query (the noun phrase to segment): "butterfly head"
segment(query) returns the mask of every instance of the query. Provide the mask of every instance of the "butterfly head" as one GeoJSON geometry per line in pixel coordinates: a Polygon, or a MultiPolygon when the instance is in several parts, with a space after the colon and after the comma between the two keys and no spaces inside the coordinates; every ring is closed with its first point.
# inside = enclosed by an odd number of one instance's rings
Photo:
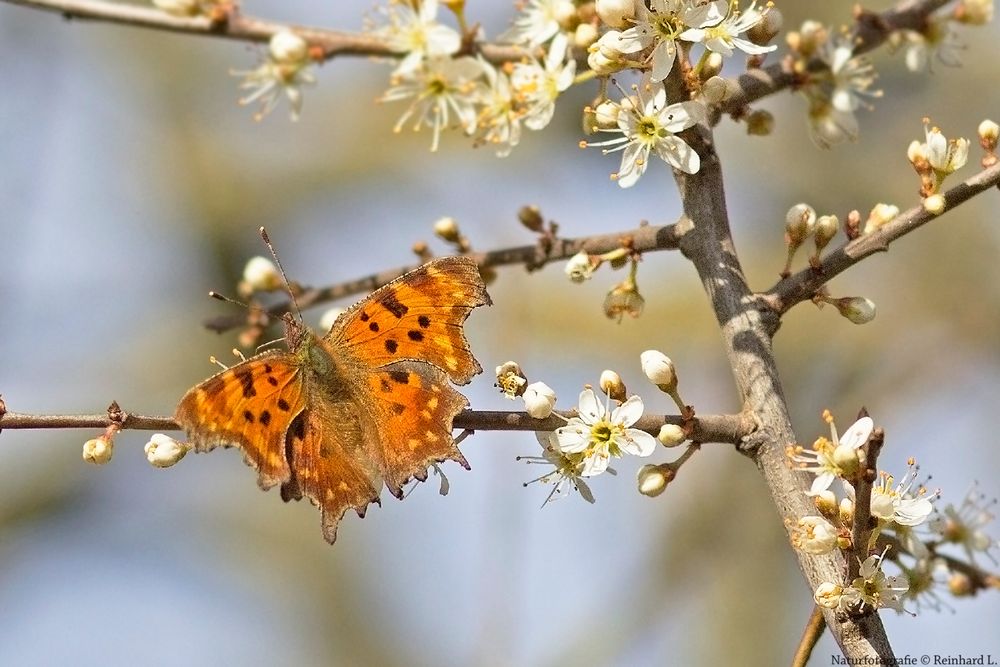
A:
{"type": "Polygon", "coordinates": [[[284,337],[288,349],[293,351],[299,349],[308,334],[308,330],[301,320],[291,313],[287,312],[282,315],[285,333],[284,337]]]}

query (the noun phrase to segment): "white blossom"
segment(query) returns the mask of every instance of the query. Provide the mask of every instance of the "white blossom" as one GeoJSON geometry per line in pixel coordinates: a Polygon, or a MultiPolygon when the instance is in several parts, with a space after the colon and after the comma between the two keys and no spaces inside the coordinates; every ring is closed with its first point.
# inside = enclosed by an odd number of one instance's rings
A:
{"type": "Polygon", "coordinates": [[[991,553],[999,543],[984,531],[983,527],[994,519],[993,513],[987,509],[989,505],[974,484],[958,507],[948,504],[941,513],[930,522],[931,530],[940,535],[943,541],[961,545],[970,559],[975,564],[975,553],[985,553],[995,565],[999,560],[991,553]]]}
{"type": "Polygon", "coordinates": [[[535,47],[544,43],[556,35],[561,30],[560,19],[575,13],[575,8],[571,0],[528,0],[521,11],[515,19],[512,26],[498,37],[498,41],[535,47]]]}
{"type": "Polygon", "coordinates": [[[614,147],[604,149],[605,153],[623,151],[621,166],[616,176],[619,186],[625,188],[633,186],[646,170],[651,152],[673,167],[689,174],[696,173],[700,167],[700,160],[697,152],[675,134],[700,122],[705,116],[705,108],[700,102],[687,101],[666,106],[666,91],[662,85],[652,83],[645,76],[643,82],[637,87],[638,105],[622,104],[619,114],[617,128],[599,131],[619,133],[623,136],[602,142],[588,143],[587,146],[614,147]]]}
{"type": "Polygon", "coordinates": [[[957,67],[962,65],[961,53],[965,48],[949,15],[932,15],[928,19],[922,32],[905,31],[904,36],[907,43],[904,58],[908,70],[915,72],[933,70],[933,62],[936,60],[949,67],[957,67]]]}
{"type": "Polygon", "coordinates": [[[560,33],[552,40],[543,64],[533,58],[515,65],[510,77],[511,87],[522,111],[524,124],[531,130],[540,130],[547,126],[554,115],[555,103],[560,94],[571,86],[574,80],[576,64],[572,59],[567,61],[568,43],[565,34],[560,33]]]}
{"type": "Polygon", "coordinates": [[[481,62],[487,84],[479,101],[480,109],[477,120],[479,131],[479,141],[493,146],[498,157],[506,157],[519,142],[521,137],[521,120],[523,113],[516,107],[513,90],[509,76],[502,70],[496,68],[484,60],[481,62]]]}
{"type": "Polygon", "coordinates": [[[875,609],[888,608],[901,612],[905,611],[902,605],[902,600],[908,589],[908,583],[905,576],[886,576],[882,569],[882,563],[888,547],[881,554],[868,557],[861,565],[859,575],[843,593],[841,601],[841,607],[849,607],[859,603],[867,605],[875,609]]]}
{"type": "Polygon", "coordinates": [[[659,82],[666,78],[672,68],[676,58],[677,46],[676,41],[685,27],[679,15],[683,5],[682,0],[652,0],[651,5],[648,9],[644,2],[636,2],[637,15],[633,21],[633,25],[616,36],[615,46],[619,52],[629,54],[652,48],[645,61],[651,64],[651,81],[659,82]]]}
{"type": "Polygon", "coordinates": [[[476,59],[464,56],[459,58],[430,58],[423,67],[394,78],[393,85],[379,100],[383,102],[397,101],[414,98],[410,105],[400,118],[393,130],[398,133],[411,118],[415,119],[413,126],[414,132],[425,126],[432,128],[431,152],[437,151],[441,131],[450,126],[453,114],[462,130],[470,134],[475,131],[477,118],[475,103],[481,96],[481,84],[478,79],[483,75],[482,64],[476,59]]]}
{"type": "Polygon", "coordinates": [[[801,517],[791,535],[791,541],[794,547],[800,551],[815,555],[827,554],[838,546],[839,532],[829,521],[819,515],[801,517]]]}
{"type": "Polygon", "coordinates": [[[730,57],[738,49],[750,55],[758,55],[770,52],[776,49],[777,45],[760,46],[741,36],[746,31],[763,21],[770,8],[759,11],[756,7],[756,0],[745,10],[741,12],[722,0],[701,5],[692,5],[684,13],[684,22],[692,27],[680,33],[679,38],[689,42],[702,43],[709,50],[730,57]],[[730,10],[720,19],[722,9],[726,7],[730,10]]]}
{"type": "Polygon", "coordinates": [[[543,382],[535,382],[530,384],[526,387],[522,396],[525,404],[526,411],[532,418],[543,419],[550,416],[556,403],[557,399],[555,392],[549,386],[543,382]]]}
{"type": "Polygon", "coordinates": [[[919,468],[911,461],[907,473],[898,484],[894,486],[894,477],[882,471],[873,485],[871,495],[871,514],[884,522],[893,522],[903,526],[913,527],[925,522],[933,511],[933,500],[937,497],[937,493],[927,494],[922,486],[914,487],[919,468]]]}
{"type": "Polygon", "coordinates": [[[414,71],[420,67],[425,59],[451,55],[457,52],[461,45],[461,36],[457,31],[436,21],[439,0],[422,0],[417,11],[408,3],[396,2],[381,10],[390,23],[375,32],[384,40],[391,51],[407,54],[401,60],[394,71],[393,75],[403,75],[414,71]]]}
{"type": "Polygon", "coordinates": [[[107,464],[112,459],[113,453],[113,440],[105,435],[103,435],[86,441],[83,446],[82,457],[84,461],[98,465],[107,464]]]}
{"type": "Polygon", "coordinates": [[[800,446],[789,447],[785,452],[795,467],[817,474],[807,495],[814,496],[826,490],[838,476],[842,476],[845,472],[837,462],[837,458],[844,460],[843,453],[837,454],[838,447],[842,451],[856,451],[866,444],[874,428],[874,421],[869,417],[863,417],[850,426],[842,437],[838,437],[835,426],[831,420],[831,439],[819,438],[814,444],[812,449],[805,449],[800,446]]]}
{"type": "Polygon", "coordinates": [[[179,442],[163,434],[155,433],[144,447],[148,462],[155,467],[164,468],[174,465],[186,455],[190,448],[188,444],[179,442]]]}
{"type": "MultiPolygon", "coordinates": [[[[549,483],[553,484],[553,488],[543,503],[543,508],[548,502],[567,496],[570,490],[578,492],[583,499],[590,503],[594,503],[595,499],[589,487],[582,477],[583,467],[583,456],[578,454],[567,454],[559,450],[556,436],[554,432],[537,432],[536,437],[543,449],[542,456],[523,456],[517,458],[531,464],[553,465],[552,470],[531,481],[524,484],[525,486],[534,482],[549,483]]],[[[613,470],[609,468],[607,472],[614,474],[613,470]]]]}
{"type": "Polygon", "coordinates": [[[593,390],[589,388],[580,393],[578,410],[579,416],[569,419],[566,426],[561,427],[555,431],[558,450],[565,454],[583,454],[582,477],[590,477],[603,473],[607,468],[611,457],[619,458],[626,453],[642,457],[650,456],[655,450],[657,442],[652,435],[631,427],[642,415],[643,403],[640,397],[633,395],[612,411],[608,405],[601,403],[593,390]]]}
{"type": "Polygon", "coordinates": [[[274,34],[271,38],[267,57],[254,70],[232,70],[231,75],[243,77],[239,88],[252,91],[238,101],[241,106],[259,103],[259,109],[254,116],[255,120],[260,120],[274,109],[283,97],[288,100],[291,120],[298,121],[302,105],[302,86],[315,84],[306,42],[301,37],[290,31],[285,30],[274,34]]]}

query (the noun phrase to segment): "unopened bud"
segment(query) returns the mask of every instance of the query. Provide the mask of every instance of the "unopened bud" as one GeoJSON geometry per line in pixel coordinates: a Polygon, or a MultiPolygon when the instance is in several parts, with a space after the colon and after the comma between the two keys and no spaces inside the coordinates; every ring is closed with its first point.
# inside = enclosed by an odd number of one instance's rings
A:
{"type": "Polygon", "coordinates": [[[597,0],[596,5],[596,11],[602,22],[608,26],[617,29],[629,27],[635,17],[635,4],[633,0],[597,0]]]}
{"type": "Polygon", "coordinates": [[[841,524],[849,526],[853,524],[855,503],[849,498],[844,498],[840,501],[839,510],[839,515],[841,524]]]}
{"type": "Polygon", "coordinates": [[[864,297],[844,297],[846,298],[836,299],[831,301],[843,317],[856,324],[865,324],[873,320],[876,315],[876,307],[873,301],[864,297]]]}
{"type": "Polygon", "coordinates": [[[573,36],[573,42],[575,46],[582,49],[586,49],[596,42],[599,37],[599,33],[596,27],[590,22],[581,23],[577,26],[573,36]]]}
{"type": "Polygon", "coordinates": [[[956,597],[962,597],[970,595],[974,592],[974,586],[969,576],[963,573],[955,573],[952,574],[947,583],[949,592],[956,597]]]}
{"type": "Polygon", "coordinates": [[[585,251],[581,251],[569,259],[564,269],[567,276],[574,282],[579,283],[591,278],[592,274],[599,264],[585,251]]]}
{"type": "Polygon", "coordinates": [[[863,233],[868,234],[872,233],[898,216],[900,212],[898,207],[893,205],[882,203],[878,203],[873,207],[865,224],[863,233]]]}
{"type": "Polygon", "coordinates": [[[683,428],[674,424],[664,424],[660,429],[657,438],[661,444],[668,448],[678,446],[684,443],[687,438],[683,428]]]}
{"type": "Polygon", "coordinates": [[[945,211],[946,207],[946,201],[944,196],[939,193],[928,196],[922,200],[922,205],[925,211],[933,215],[939,215],[945,211]]]}
{"type": "Polygon", "coordinates": [[[454,218],[448,217],[442,217],[435,222],[433,228],[436,235],[443,240],[449,243],[457,243],[460,239],[460,232],[458,224],[454,218]]]}
{"type": "Polygon", "coordinates": [[[752,43],[761,46],[766,46],[780,33],[783,22],[783,15],[774,7],[765,12],[760,21],[753,25],[747,32],[747,36],[752,43]]]}
{"type": "Polygon", "coordinates": [[[830,609],[838,608],[844,590],[841,585],[830,582],[823,582],[817,588],[814,595],[814,599],[818,606],[830,609]]]}
{"type": "Polygon", "coordinates": [[[324,312],[319,321],[319,327],[321,331],[328,332],[336,321],[345,311],[343,308],[333,307],[324,312]]]}
{"type": "Polygon", "coordinates": [[[840,470],[844,478],[853,478],[859,470],[861,466],[861,461],[858,450],[854,447],[850,445],[838,445],[834,450],[832,458],[834,463],[840,470]]]}
{"type": "Polygon", "coordinates": [[[734,96],[739,90],[739,86],[735,81],[718,76],[714,76],[707,79],[702,87],[702,94],[707,102],[711,104],[719,104],[728,100],[734,96]]]}
{"type": "Polygon", "coordinates": [[[549,386],[542,382],[534,382],[526,387],[522,396],[525,404],[526,411],[532,418],[539,419],[543,419],[550,416],[556,403],[557,398],[555,393],[549,386]]]}
{"type": "Polygon", "coordinates": [[[522,225],[531,231],[536,232],[541,232],[544,228],[544,219],[538,207],[531,205],[524,205],[518,211],[517,216],[522,225]]]}
{"type": "Polygon", "coordinates": [[[302,37],[289,30],[283,30],[274,34],[269,41],[269,52],[274,61],[281,64],[296,64],[303,63],[308,57],[308,44],[302,37]]]}
{"type": "Polygon", "coordinates": [[[824,516],[828,518],[836,517],[838,513],[838,506],[836,497],[834,493],[828,489],[820,492],[813,497],[814,504],[819,512],[824,516]]]}
{"type": "Polygon", "coordinates": [[[721,73],[724,62],[722,54],[715,52],[710,52],[701,63],[701,67],[698,72],[699,77],[704,83],[713,77],[717,76],[721,73]]]}
{"type": "Polygon", "coordinates": [[[641,467],[637,474],[637,484],[639,492],[643,495],[650,497],[656,497],[663,493],[669,483],[674,477],[676,473],[672,470],[659,465],[648,464],[641,467]]]}
{"type": "Polygon", "coordinates": [[[190,449],[189,445],[177,441],[163,434],[155,433],[144,447],[148,462],[156,467],[165,468],[174,465],[184,457],[190,449]]]}
{"type": "Polygon", "coordinates": [[[1000,137],[1000,125],[993,121],[988,119],[982,121],[977,128],[978,135],[983,146],[988,150],[995,149],[1000,137]]]}
{"type": "Polygon", "coordinates": [[[646,350],[640,356],[640,361],[643,372],[649,380],[663,391],[669,393],[675,391],[678,383],[675,368],[671,359],[661,352],[654,350],[646,350]]]}
{"type": "Polygon", "coordinates": [[[627,391],[624,383],[619,374],[611,370],[606,370],[601,373],[599,384],[601,390],[614,400],[624,402],[627,397],[627,391]]]}
{"type": "Polygon", "coordinates": [[[82,455],[84,461],[98,465],[107,464],[112,459],[113,451],[113,440],[105,435],[96,438],[88,440],[84,443],[82,455]]]}
{"type": "Polygon", "coordinates": [[[785,226],[788,237],[788,244],[792,247],[797,247],[801,245],[813,231],[817,218],[815,210],[806,203],[798,203],[790,208],[786,214],[785,222],[785,226]]]}
{"type": "MultiPolygon", "coordinates": [[[[812,57],[817,51],[828,39],[828,32],[826,26],[816,21],[808,20],[803,23],[797,34],[796,44],[792,48],[805,57],[812,57]]],[[[789,46],[793,46],[790,41],[789,46]]]]}
{"type": "Polygon", "coordinates": [[[619,105],[609,100],[605,100],[596,107],[594,118],[598,128],[605,129],[611,129],[618,127],[618,119],[620,111],[619,105]]]}
{"type": "Polygon", "coordinates": [[[772,133],[774,126],[774,115],[767,111],[758,109],[752,112],[746,117],[746,126],[747,134],[753,136],[766,136],[772,133]]]}
{"type": "Polygon", "coordinates": [[[816,222],[814,230],[814,240],[817,252],[818,254],[834,238],[839,228],[839,218],[835,215],[825,215],[819,217],[816,222]]]}
{"type": "Polygon", "coordinates": [[[263,257],[258,256],[250,259],[244,267],[243,280],[251,292],[258,291],[273,291],[283,288],[283,282],[280,274],[272,261],[263,257]]]}

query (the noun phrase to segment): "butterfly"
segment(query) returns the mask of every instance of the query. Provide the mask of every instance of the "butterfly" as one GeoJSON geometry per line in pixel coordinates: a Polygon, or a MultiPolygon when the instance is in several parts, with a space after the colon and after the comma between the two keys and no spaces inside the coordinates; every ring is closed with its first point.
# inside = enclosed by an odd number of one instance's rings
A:
{"type": "Polygon", "coordinates": [[[451,436],[453,419],[469,402],[449,383],[466,384],[482,370],[471,351],[462,326],[473,308],[491,303],[475,261],[465,257],[444,257],[429,262],[378,289],[343,313],[322,338],[291,315],[284,316],[286,350],[268,350],[218,373],[185,393],[174,416],[198,452],[236,445],[242,450],[246,463],[257,471],[259,486],[265,490],[279,484],[282,500],[308,498],[321,509],[323,536],[334,543],[339,522],[349,508],[363,518],[370,503],[379,504],[383,484],[396,498],[403,498],[403,485],[412,477],[424,482],[430,465],[450,459],[470,469],[451,436]]]}

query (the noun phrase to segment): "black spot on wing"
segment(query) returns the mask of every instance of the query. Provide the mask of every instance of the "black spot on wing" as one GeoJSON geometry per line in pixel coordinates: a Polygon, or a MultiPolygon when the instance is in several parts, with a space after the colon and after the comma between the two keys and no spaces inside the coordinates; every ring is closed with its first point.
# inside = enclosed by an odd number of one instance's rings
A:
{"type": "Polygon", "coordinates": [[[409,308],[398,300],[398,299],[394,293],[388,293],[381,299],[380,303],[384,307],[398,319],[403,317],[408,312],[409,308]]]}
{"type": "Polygon", "coordinates": [[[409,373],[406,371],[390,371],[389,374],[390,378],[395,382],[401,384],[408,384],[409,380],[409,373]]]}
{"type": "Polygon", "coordinates": [[[261,412],[259,419],[264,426],[268,426],[271,420],[271,414],[267,409],[261,412]]]}
{"type": "Polygon", "coordinates": [[[418,342],[423,341],[424,337],[423,333],[418,330],[411,330],[406,334],[411,341],[418,342]]]}
{"type": "Polygon", "coordinates": [[[256,396],[257,392],[253,385],[253,377],[252,372],[248,369],[235,371],[234,375],[241,385],[242,389],[243,398],[250,398],[256,396]]]}
{"type": "Polygon", "coordinates": [[[385,347],[388,352],[392,354],[396,353],[398,346],[397,340],[392,339],[387,339],[385,342],[385,347]]]}
{"type": "Polygon", "coordinates": [[[429,317],[425,315],[420,315],[418,318],[418,323],[421,328],[428,328],[431,322],[429,317]]]}
{"type": "Polygon", "coordinates": [[[369,329],[373,332],[378,332],[379,330],[379,326],[377,322],[370,322],[369,325],[369,329]]]}
{"type": "Polygon", "coordinates": [[[289,411],[290,407],[289,403],[283,398],[279,398],[277,402],[277,406],[280,410],[285,411],[289,411]]]}

